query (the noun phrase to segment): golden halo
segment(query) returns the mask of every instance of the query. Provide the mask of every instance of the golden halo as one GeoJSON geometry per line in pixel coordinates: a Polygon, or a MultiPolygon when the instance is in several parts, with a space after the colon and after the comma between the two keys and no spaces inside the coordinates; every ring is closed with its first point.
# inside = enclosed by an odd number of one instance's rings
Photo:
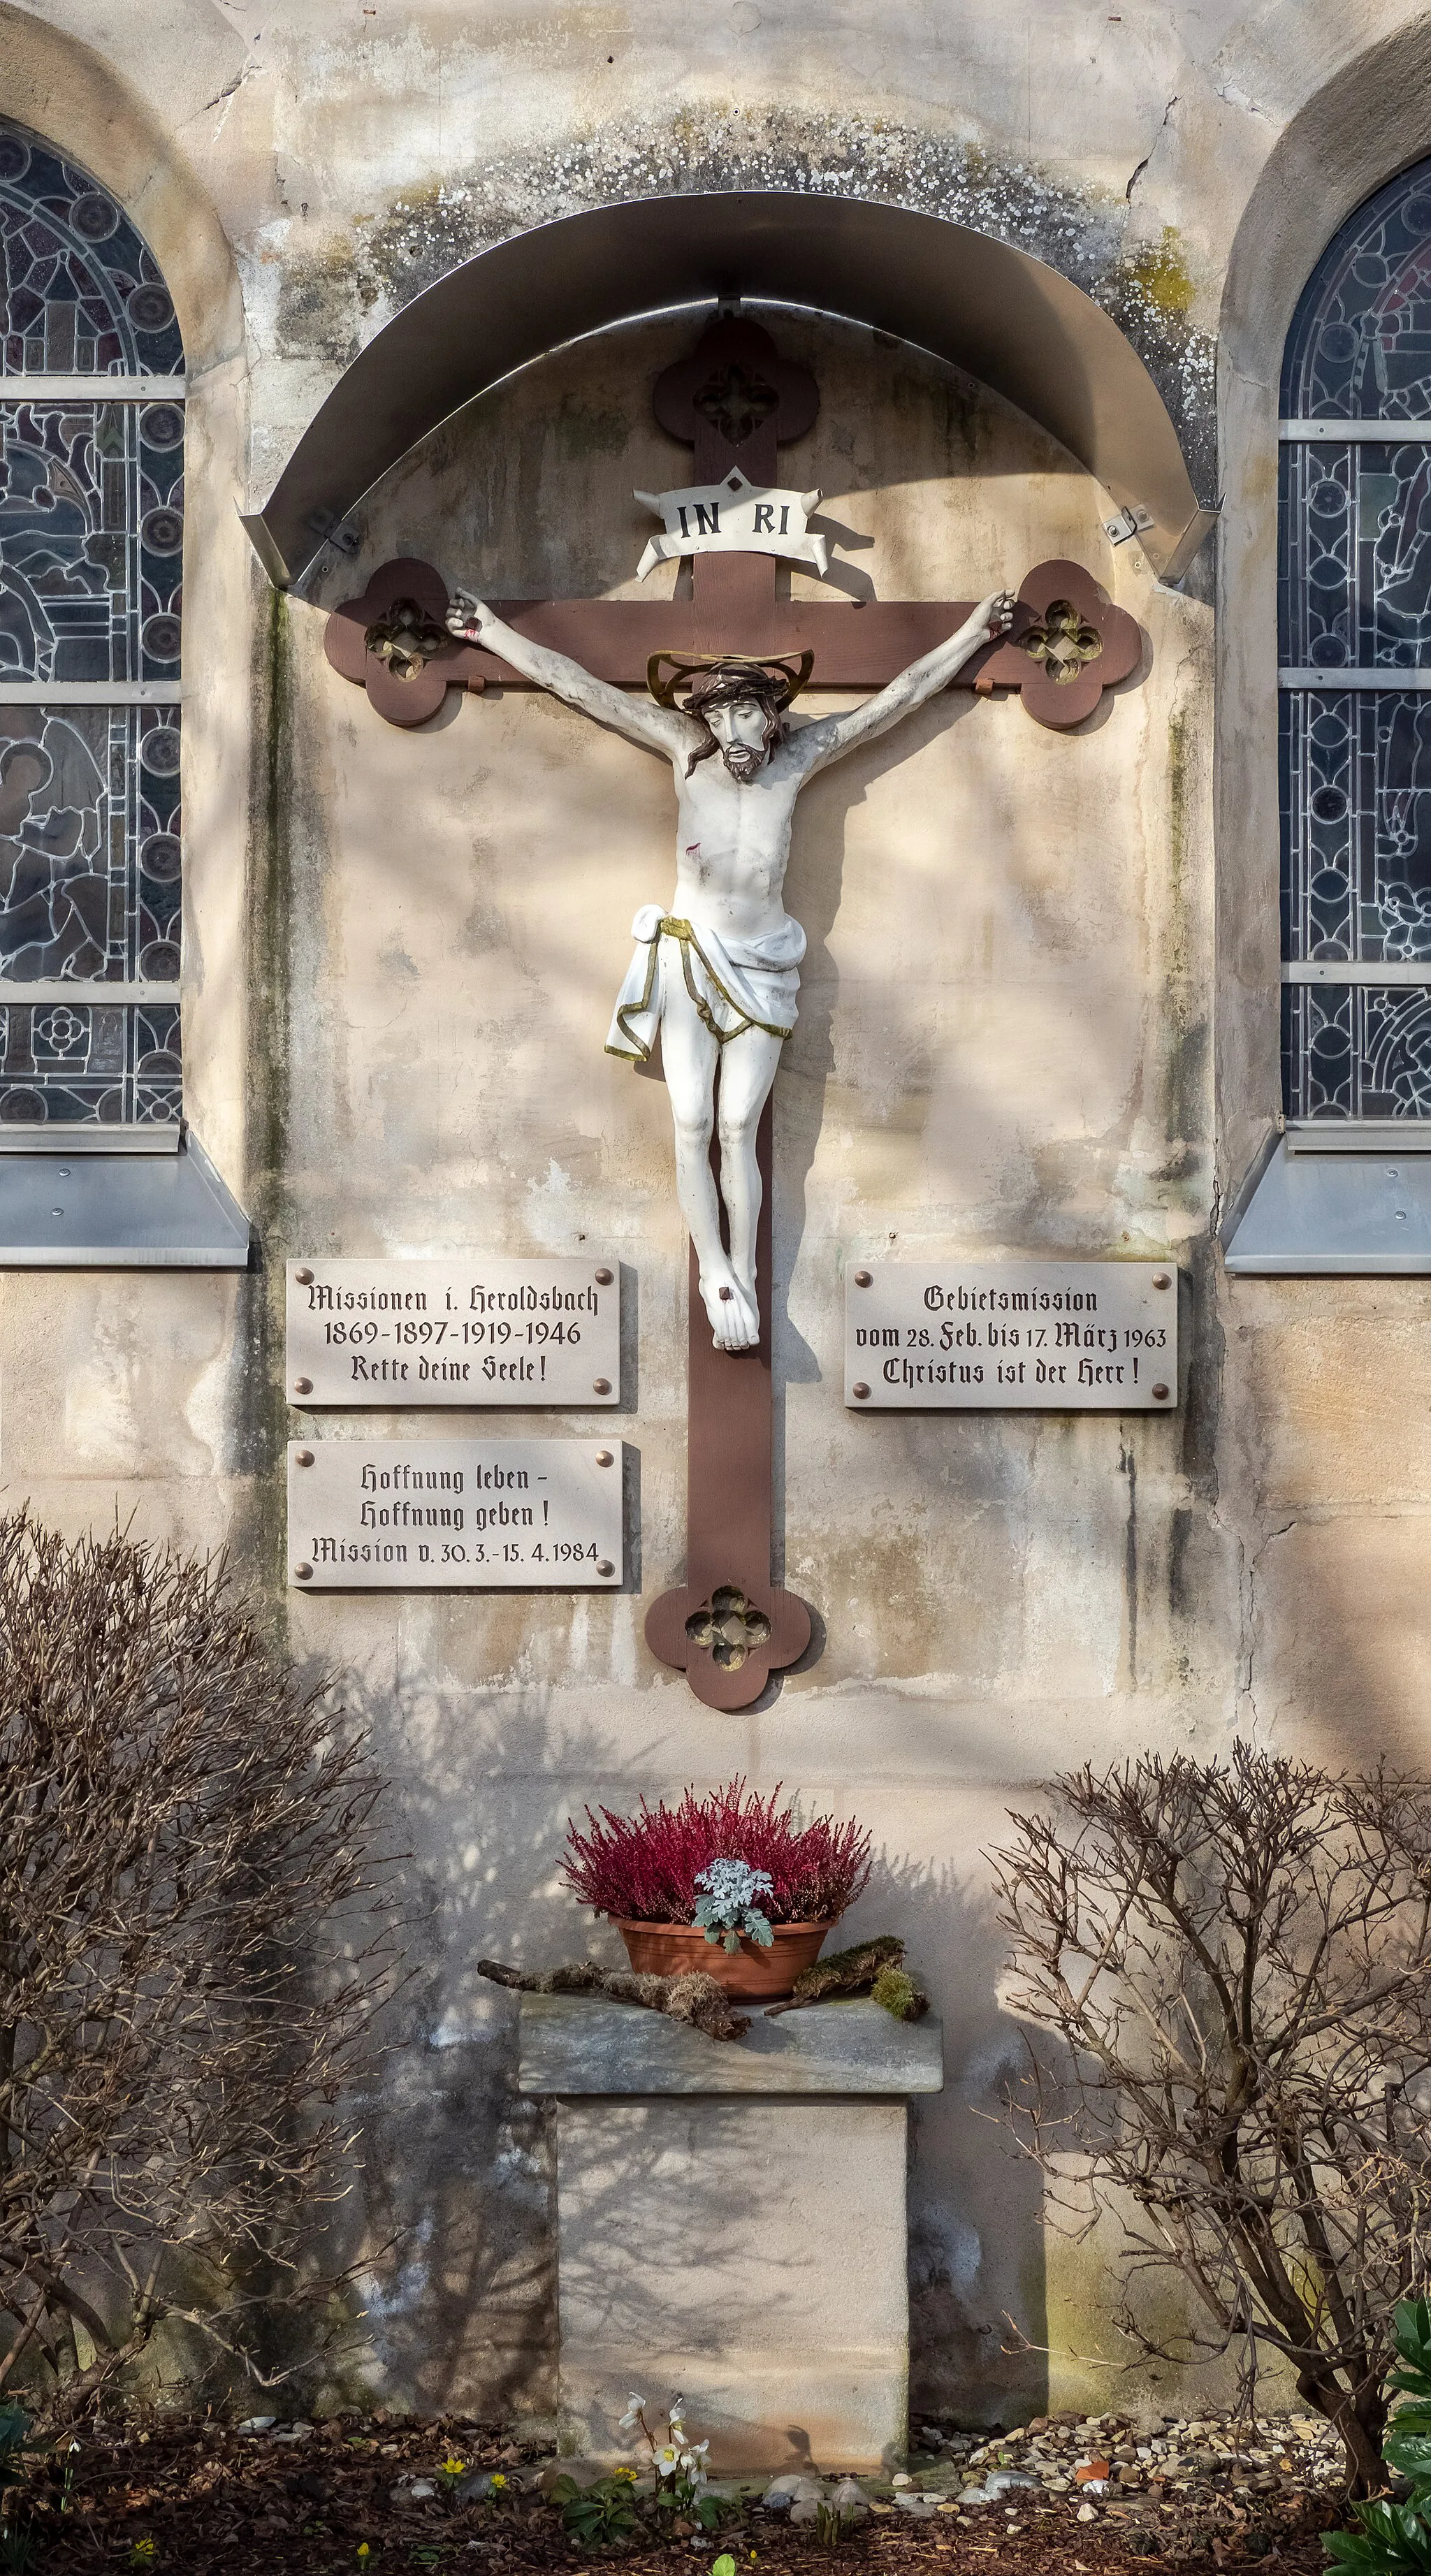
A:
{"type": "Polygon", "coordinates": [[[655,702],[669,709],[675,705],[675,692],[682,682],[703,670],[728,667],[781,676],[787,687],[782,706],[789,706],[809,683],[815,657],[813,650],[806,649],[797,658],[765,657],[725,653],[680,657],[666,651],[649,656],[647,672],[648,689],[655,702]],[[662,664],[671,665],[670,677],[663,681],[658,675],[662,664]]]}

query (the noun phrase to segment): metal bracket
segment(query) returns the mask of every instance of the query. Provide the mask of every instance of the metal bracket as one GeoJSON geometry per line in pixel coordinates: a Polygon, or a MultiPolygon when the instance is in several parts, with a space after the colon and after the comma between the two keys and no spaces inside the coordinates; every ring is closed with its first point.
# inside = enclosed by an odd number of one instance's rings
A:
{"type": "Polygon", "coordinates": [[[1141,535],[1152,527],[1153,521],[1150,513],[1140,504],[1124,506],[1112,517],[1103,521],[1104,531],[1112,545],[1116,548],[1141,535]]]}

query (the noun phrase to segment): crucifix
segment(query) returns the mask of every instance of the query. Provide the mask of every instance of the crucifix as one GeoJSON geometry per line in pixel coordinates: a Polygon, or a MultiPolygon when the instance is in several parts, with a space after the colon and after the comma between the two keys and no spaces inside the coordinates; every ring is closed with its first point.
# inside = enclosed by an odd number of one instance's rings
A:
{"type": "Polygon", "coordinates": [[[694,448],[694,484],[669,495],[640,495],[665,521],[641,566],[687,557],[692,568],[688,601],[478,603],[411,558],[387,566],[328,622],[327,655],[392,722],[422,723],[454,682],[479,691],[492,679],[544,688],[672,762],[680,816],[672,906],[643,905],[632,927],[636,950],[607,1034],[608,1051],[644,1061],[659,1037],[674,1121],[678,1194],[690,1235],[687,1581],[651,1606],[647,1640],[708,1706],[744,1708],[807,1648],[809,1609],[771,1578],[770,1097],[782,1044],[794,1025],[804,935],[780,901],[795,801],[804,780],[952,684],[1020,687],[1030,713],[1061,730],[1081,720],[1138,661],[1141,632],[1073,563],[1041,565],[1015,595],[998,589],[980,604],[783,601],[775,589],[780,556],[824,568],[824,540],[807,525],[820,496],[777,487],[777,447],[811,428],[819,403],[812,376],[780,359],[768,334],[748,321],[721,316],[654,388],[657,421],[694,448]],[[791,726],[785,711],[807,685],[875,690],[859,708],[791,726]]]}

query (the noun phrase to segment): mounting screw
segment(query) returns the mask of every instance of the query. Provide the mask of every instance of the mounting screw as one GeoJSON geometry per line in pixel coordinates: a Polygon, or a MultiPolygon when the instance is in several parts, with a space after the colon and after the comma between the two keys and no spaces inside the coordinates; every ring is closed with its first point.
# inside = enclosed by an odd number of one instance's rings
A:
{"type": "Polygon", "coordinates": [[[301,1467],[310,1467],[314,1462],[314,1453],[309,1449],[305,1448],[295,1451],[295,1463],[301,1467]]]}
{"type": "Polygon", "coordinates": [[[596,1283],[601,1286],[612,1284],[614,1275],[610,1267],[602,1267],[597,1269],[595,1275],[596,1283]]]}
{"type": "Polygon", "coordinates": [[[868,1269],[860,1269],[855,1272],[854,1277],[856,1285],[863,1288],[872,1284],[872,1275],[868,1269]]]}
{"type": "Polygon", "coordinates": [[[599,1467],[605,1468],[614,1463],[614,1454],[609,1450],[602,1450],[597,1453],[596,1462],[599,1467]]]}
{"type": "Polygon", "coordinates": [[[301,1266],[296,1269],[294,1275],[296,1283],[304,1286],[312,1284],[314,1274],[311,1268],[307,1266],[301,1266]]]}
{"type": "Polygon", "coordinates": [[[867,1399],[870,1394],[869,1384],[859,1381],[853,1384],[852,1392],[855,1398],[861,1400],[867,1399]]]}
{"type": "Polygon", "coordinates": [[[723,1285],[719,1290],[719,1297],[722,1302],[729,1302],[733,1296],[733,1292],[729,1286],[723,1285]]]}
{"type": "Polygon", "coordinates": [[[1152,1282],[1154,1288],[1160,1290],[1166,1290],[1172,1285],[1169,1273],[1161,1272],[1155,1275],[1152,1282]]]}
{"type": "Polygon", "coordinates": [[[600,1377],[593,1381],[593,1390],[597,1395],[604,1396],[611,1392],[611,1381],[604,1377],[600,1377]]]}
{"type": "Polygon", "coordinates": [[[613,1575],[615,1570],[613,1562],[609,1560],[603,1559],[598,1561],[596,1571],[600,1577],[609,1578],[613,1575]]]}
{"type": "Polygon", "coordinates": [[[306,1396],[312,1392],[312,1380],[305,1376],[295,1378],[293,1383],[295,1395],[306,1396]]]}
{"type": "Polygon", "coordinates": [[[311,1564],[301,1562],[295,1569],[296,1579],[301,1582],[311,1581],[313,1574],[313,1568],[311,1564]]]}
{"type": "Polygon", "coordinates": [[[1167,1384],[1161,1382],[1154,1385],[1151,1391],[1155,1400],[1167,1400],[1169,1393],[1169,1388],[1167,1384]]]}

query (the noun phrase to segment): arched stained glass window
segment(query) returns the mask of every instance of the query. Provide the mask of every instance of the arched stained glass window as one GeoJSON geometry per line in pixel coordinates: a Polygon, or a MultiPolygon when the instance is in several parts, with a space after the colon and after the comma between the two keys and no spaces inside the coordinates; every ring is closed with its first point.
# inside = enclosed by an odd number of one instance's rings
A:
{"type": "Polygon", "coordinates": [[[1431,1119],[1431,160],[1384,186],[1344,227],[1322,257],[1302,297],[1286,347],[1281,403],[1280,636],[1284,1074],[1289,1117],[1338,1120],[1431,1119]]]}
{"type": "Polygon", "coordinates": [[[0,852],[0,1124],[17,1129],[50,1122],[115,1129],[177,1125],[180,1109],[180,629],[183,531],[184,354],[171,300],[152,255],[108,191],[35,136],[0,121],[0,852]]]}

